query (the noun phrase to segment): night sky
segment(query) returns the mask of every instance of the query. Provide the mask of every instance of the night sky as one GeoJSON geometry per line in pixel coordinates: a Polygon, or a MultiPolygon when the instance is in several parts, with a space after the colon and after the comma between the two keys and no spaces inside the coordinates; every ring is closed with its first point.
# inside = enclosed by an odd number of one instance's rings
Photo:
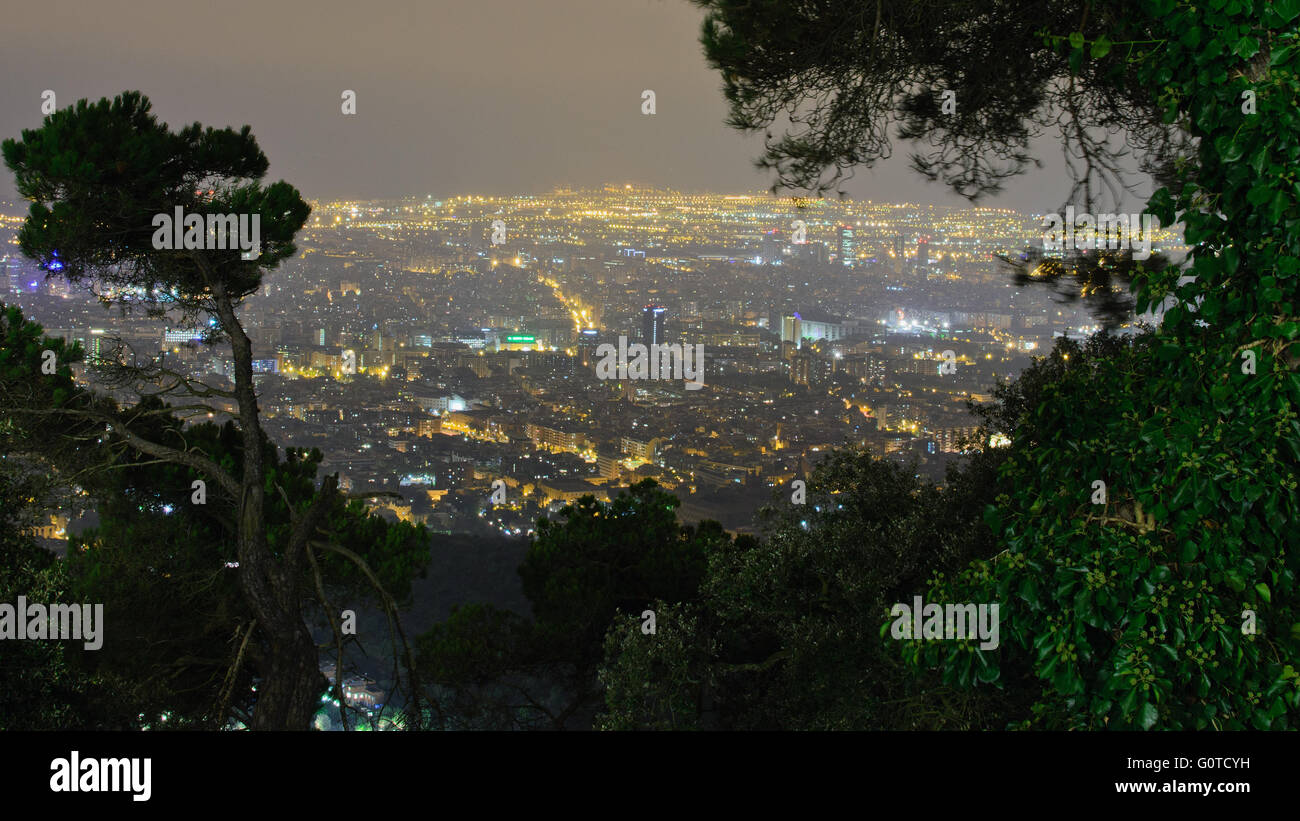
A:
{"type": "MultiPolygon", "coordinates": [[[[0,60],[0,137],[41,124],[41,91],[53,89],[60,107],[137,88],[153,100],[155,114],[174,127],[196,120],[211,126],[250,125],[271,162],[270,179],[287,179],[310,198],[529,193],[626,181],[683,190],[746,191],[767,189],[773,179],[753,166],[762,142],[724,127],[726,111],[718,76],[706,66],[698,40],[702,10],[684,0],[340,0],[179,3],[174,0],[45,0],[7,8],[0,60]],[[357,91],[357,115],[345,117],[340,110],[342,90],[357,91]],[[640,111],[643,88],[657,92],[657,114],[645,117],[640,111]]],[[[906,144],[896,143],[893,159],[871,170],[860,170],[847,187],[850,196],[884,202],[915,201],[959,205],[966,201],[909,171],[906,144]]],[[[1005,193],[982,204],[1033,211],[1055,210],[1069,190],[1057,141],[1045,138],[1036,149],[1046,166],[1012,182],[1005,193]]],[[[15,198],[11,174],[0,175],[0,199],[15,198]]]]}

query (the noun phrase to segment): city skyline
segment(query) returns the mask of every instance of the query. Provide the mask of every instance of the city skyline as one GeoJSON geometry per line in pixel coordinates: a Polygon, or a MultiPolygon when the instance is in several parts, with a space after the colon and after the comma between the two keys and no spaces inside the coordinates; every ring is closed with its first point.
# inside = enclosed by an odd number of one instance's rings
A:
{"type": "MultiPolygon", "coordinates": [[[[403,503],[376,506],[400,519],[457,531],[490,522],[503,535],[527,535],[535,517],[577,497],[649,475],[688,494],[683,516],[715,518],[745,532],[761,497],[842,439],[870,444],[890,459],[920,458],[921,469],[936,479],[975,428],[961,401],[987,396],[990,386],[1015,374],[1061,335],[1083,336],[1097,328],[1078,306],[1057,306],[1038,288],[1013,288],[998,258],[1043,243],[1041,219],[1005,208],[905,205],[834,199],[796,201],[763,193],[693,193],[612,183],[598,188],[523,195],[317,202],[298,241],[299,250],[244,305],[269,432],[280,445],[321,444],[347,488],[416,494],[403,503]],[[703,351],[696,379],[601,380],[600,350],[629,342],[703,351]],[[523,494],[508,506],[481,507],[492,476],[523,494]]],[[[81,342],[91,357],[115,356],[112,338],[123,337],[137,354],[160,354],[195,379],[226,382],[232,373],[228,348],[203,344],[203,331],[138,315],[103,315],[83,293],[45,277],[34,264],[12,251],[4,258],[10,298],[30,306],[51,335],[81,342]]],[[[1167,230],[1156,235],[1160,251],[1179,253],[1181,239],[1167,230]]],[[[65,519],[45,527],[56,544],[73,530],[65,519]]],[[[22,219],[14,214],[0,224],[16,230],[22,219]]]]}

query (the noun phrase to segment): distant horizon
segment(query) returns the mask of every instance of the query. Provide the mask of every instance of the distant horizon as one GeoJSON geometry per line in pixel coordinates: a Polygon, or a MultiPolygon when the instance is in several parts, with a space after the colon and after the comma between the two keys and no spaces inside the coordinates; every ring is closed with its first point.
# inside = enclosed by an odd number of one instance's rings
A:
{"type": "MultiPolygon", "coordinates": [[[[763,148],[763,134],[745,134],[726,126],[727,107],[718,73],[707,64],[699,39],[704,10],[684,0],[582,0],[383,3],[358,26],[357,8],[343,0],[319,0],[306,15],[287,5],[241,0],[178,11],[164,0],[136,0],[129,15],[108,6],[49,0],[37,6],[18,6],[6,16],[6,47],[0,56],[0,140],[42,124],[42,93],[53,90],[57,109],[138,89],[151,100],[155,117],[175,129],[196,121],[213,128],[250,126],[270,164],[268,179],[285,179],[314,200],[393,199],[436,191],[462,191],[485,195],[546,191],[558,184],[583,189],[609,180],[654,180],[680,191],[768,190],[775,175],[754,165],[763,148]],[[652,116],[641,111],[643,90],[655,91],[657,109],[652,116]],[[48,19],[60,19],[55,57],[51,59],[48,19]],[[343,91],[355,91],[355,115],[342,112],[343,91]]],[[[911,142],[894,139],[892,156],[834,186],[859,200],[972,207],[951,190],[916,173],[910,164],[911,142]]],[[[1028,153],[1043,163],[1005,181],[1005,190],[987,198],[986,207],[1054,211],[1071,187],[1057,132],[1050,130],[1030,142],[1028,153]]],[[[1138,189],[1115,205],[1128,212],[1145,203],[1151,181],[1135,171],[1125,179],[1138,189]]],[[[0,172],[0,200],[15,197],[12,174],[0,172]]]]}
{"type": "MultiPolygon", "coordinates": [[[[800,199],[831,204],[854,203],[901,207],[910,206],[951,210],[984,210],[1027,215],[1054,213],[1050,211],[1026,210],[1005,205],[945,203],[932,201],[875,199],[849,195],[843,197],[831,196],[816,197],[798,194],[775,194],[765,189],[692,189],[653,184],[619,182],[592,185],[574,186],[558,184],[545,189],[522,190],[511,193],[496,193],[488,194],[473,192],[431,193],[427,192],[389,196],[331,196],[302,194],[306,202],[318,204],[400,202],[416,202],[428,199],[444,200],[474,197],[481,197],[487,200],[510,199],[560,194],[573,194],[618,193],[607,189],[611,186],[633,185],[631,193],[636,191],[697,196],[745,197],[764,197],[776,202],[800,199]]],[[[19,199],[0,199],[0,208],[18,208],[25,214],[27,200],[19,199]]],[[[1132,211],[1132,207],[1115,210],[1132,211]]]]}

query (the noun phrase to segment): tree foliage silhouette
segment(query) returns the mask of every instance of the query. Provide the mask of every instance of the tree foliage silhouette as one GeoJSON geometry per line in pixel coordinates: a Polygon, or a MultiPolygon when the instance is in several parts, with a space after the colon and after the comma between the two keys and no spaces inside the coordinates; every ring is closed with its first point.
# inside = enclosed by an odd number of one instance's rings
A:
{"type": "MultiPolygon", "coordinates": [[[[302,613],[317,549],[361,562],[355,552],[339,546],[328,532],[329,519],[342,503],[336,477],[326,476],[310,495],[293,494],[268,458],[253,379],[254,346],[237,316],[242,300],[257,290],[265,273],[296,252],[293,240],[311,210],[294,188],[282,181],[263,186],[268,161],[247,126],[238,131],[190,125],[174,132],[151,115],[149,100],[137,92],[125,92],[112,100],[82,101],[48,115],[42,126],[3,143],[3,156],[21,195],[33,203],[18,237],[21,249],[53,275],[96,288],[102,301],[146,309],[156,315],[175,312],[192,321],[212,317],[211,341],[228,341],[234,358],[233,391],[206,385],[166,367],[161,358],[147,363],[103,362],[103,374],[140,393],[144,401],[130,409],[75,386],[63,370],[57,385],[35,368],[6,381],[6,408],[38,442],[35,427],[61,431],[64,451],[89,450],[90,432],[131,452],[194,470],[232,511],[229,525],[235,536],[239,584],[249,613],[256,620],[263,679],[250,722],[254,729],[307,729],[325,683],[318,666],[318,652],[302,613]],[[261,245],[245,257],[239,248],[157,249],[153,244],[155,214],[173,214],[178,206],[184,214],[241,214],[259,217],[261,245]],[[232,402],[240,444],[232,451],[206,452],[173,426],[149,424],[160,417],[219,411],[205,403],[212,396],[232,402]],[[268,495],[285,499],[290,522],[281,532],[270,527],[268,495]]],[[[15,435],[10,445],[22,451],[24,438],[15,435]]]]}

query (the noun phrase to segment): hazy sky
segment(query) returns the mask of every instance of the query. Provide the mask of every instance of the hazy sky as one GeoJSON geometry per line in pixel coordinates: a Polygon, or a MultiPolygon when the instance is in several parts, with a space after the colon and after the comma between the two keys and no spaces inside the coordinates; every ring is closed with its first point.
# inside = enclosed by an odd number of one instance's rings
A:
{"type": "MultiPolygon", "coordinates": [[[[706,66],[698,40],[702,10],[684,0],[281,0],[198,2],[169,0],[44,0],[6,8],[0,64],[0,135],[8,137],[40,124],[41,91],[55,90],[59,107],[136,88],[152,99],[156,116],[174,126],[194,121],[214,126],[250,125],[271,162],[269,179],[288,179],[309,198],[526,193],[612,182],[635,182],[686,190],[763,190],[773,181],[752,165],[762,140],[727,129],[719,77],[706,66]],[[340,110],[342,90],[356,90],[357,114],[345,117],[340,110]],[[641,114],[641,91],[656,91],[656,115],[641,114]]],[[[907,169],[907,144],[896,144],[894,159],[872,170],[860,170],[847,189],[853,197],[883,201],[966,202],[907,169]]],[[[1047,166],[1012,182],[1005,193],[985,204],[1034,211],[1055,210],[1068,189],[1058,146],[1045,141],[1037,153],[1047,166]]],[[[0,172],[0,198],[13,199],[12,174],[0,172]]]]}

